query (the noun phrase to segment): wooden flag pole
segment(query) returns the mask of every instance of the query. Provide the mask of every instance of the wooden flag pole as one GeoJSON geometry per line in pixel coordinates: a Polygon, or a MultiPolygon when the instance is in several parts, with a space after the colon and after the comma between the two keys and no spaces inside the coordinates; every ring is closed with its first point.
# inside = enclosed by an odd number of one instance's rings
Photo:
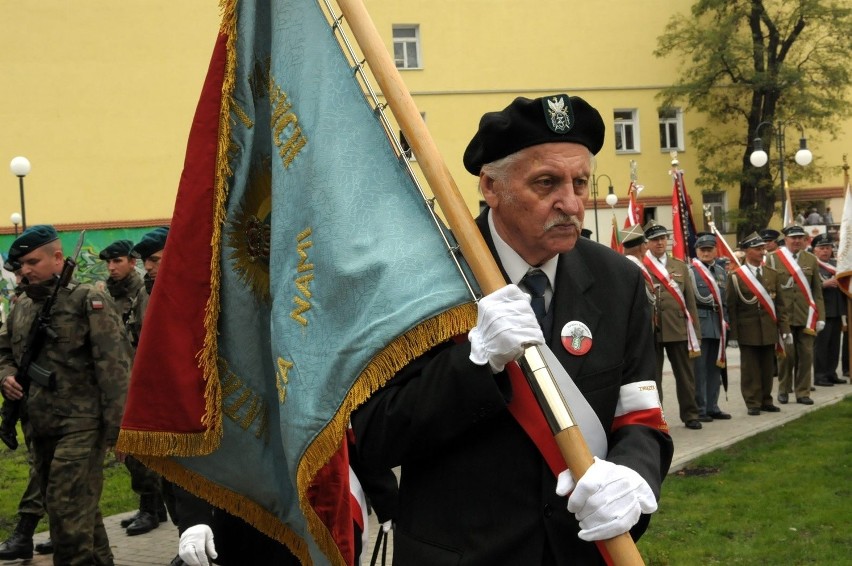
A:
{"type": "MultiPolygon", "coordinates": [[[[361,0],[337,0],[340,9],[367,61],[372,72],[406,139],[416,155],[418,163],[443,212],[464,256],[483,292],[487,294],[507,285],[466,205],[415,104],[375,26],[361,0]]],[[[553,379],[552,374],[542,362],[537,346],[529,349],[525,355],[528,379],[549,423],[560,423],[554,432],[556,442],[564,459],[576,481],[593,465],[593,457],[553,379]]],[[[616,566],[645,564],[629,533],[625,533],[605,542],[606,548],[616,566]]]]}

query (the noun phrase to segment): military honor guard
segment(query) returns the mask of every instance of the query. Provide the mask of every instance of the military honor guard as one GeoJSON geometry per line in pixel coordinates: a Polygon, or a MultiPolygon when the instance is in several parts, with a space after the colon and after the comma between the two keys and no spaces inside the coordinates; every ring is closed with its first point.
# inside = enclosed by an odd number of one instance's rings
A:
{"type": "Polygon", "coordinates": [[[689,280],[689,268],[686,263],[667,254],[668,232],[665,226],[652,221],[644,229],[649,248],[643,259],[643,263],[653,278],[656,287],[655,322],[657,387],[662,393],[662,378],[664,355],[668,356],[674,375],[681,420],[687,428],[697,430],[702,428],[695,396],[694,364],[692,358],[700,357],[700,332],[693,288],[689,280]]]}
{"type": "Polygon", "coordinates": [[[779,241],[781,238],[781,233],[776,230],[767,228],[759,232],[759,234],[766,244],[765,250],[767,254],[774,252],[779,248],[779,241]]]}
{"type": "Polygon", "coordinates": [[[698,233],[695,248],[697,257],[693,259],[690,268],[691,280],[694,291],[701,337],[701,356],[694,359],[695,371],[696,395],[700,422],[711,422],[715,419],[726,420],[731,418],[730,414],[721,410],[718,405],[721,383],[721,370],[726,364],[726,348],[728,324],[725,305],[726,273],[724,265],[717,260],[717,237],[710,233],[698,233]]]}
{"type": "Polygon", "coordinates": [[[646,295],[650,304],[653,306],[656,302],[656,285],[653,278],[643,263],[643,259],[648,248],[648,241],[645,237],[644,230],[641,226],[637,224],[627,228],[621,232],[621,242],[623,255],[638,267],[646,284],[646,295]]]}
{"type": "Polygon", "coordinates": [[[813,405],[810,393],[813,371],[814,338],[825,326],[825,312],[822,288],[817,258],[806,250],[805,228],[795,223],[783,229],[785,245],[766,257],[766,264],[778,272],[782,290],[784,307],[791,330],[792,342],[785,344],[786,356],[779,361],[779,384],[778,401],[783,404],[788,402],[789,394],[795,392],[796,401],[801,404],[813,405]]]}
{"type": "Polygon", "coordinates": [[[842,318],[847,312],[846,296],[839,288],[836,276],[836,260],[832,258],[834,241],[829,234],[821,234],[812,239],[811,245],[818,262],[820,279],[822,283],[823,296],[825,309],[825,328],[816,336],[814,348],[814,384],[820,386],[831,386],[846,382],[837,376],[837,369],[840,362],[840,350],[842,327],[842,318]]]}
{"type": "Polygon", "coordinates": [[[775,353],[784,354],[784,342],[791,338],[778,271],[764,264],[765,240],[754,232],[740,243],[739,248],[745,252],[745,262],[728,275],[726,302],[730,326],[729,346],[740,348],[741,368],[741,392],[750,416],[759,416],[761,411],[776,412],[780,410],[772,401],[775,353]]]}

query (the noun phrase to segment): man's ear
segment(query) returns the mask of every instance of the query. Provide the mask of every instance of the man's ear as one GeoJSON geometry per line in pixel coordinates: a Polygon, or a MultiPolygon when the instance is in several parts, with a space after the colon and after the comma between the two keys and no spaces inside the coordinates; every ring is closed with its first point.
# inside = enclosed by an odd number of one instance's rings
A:
{"type": "Polygon", "coordinates": [[[480,173],[479,183],[480,191],[489,208],[495,209],[499,203],[499,197],[495,187],[496,181],[483,173],[480,173]]]}

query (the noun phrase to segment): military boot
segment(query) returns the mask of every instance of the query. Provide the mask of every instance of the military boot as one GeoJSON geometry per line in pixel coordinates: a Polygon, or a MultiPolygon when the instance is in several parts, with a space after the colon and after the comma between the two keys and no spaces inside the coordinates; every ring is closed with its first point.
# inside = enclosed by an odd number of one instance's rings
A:
{"type": "Polygon", "coordinates": [[[126,532],[128,536],[134,536],[147,533],[159,526],[159,522],[156,505],[159,498],[157,495],[147,494],[140,495],[140,510],[135,520],[127,527],[126,532]]]}
{"type": "Polygon", "coordinates": [[[128,527],[139,517],[140,511],[137,511],[135,514],[127,518],[123,519],[119,522],[121,527],[126,529],[128,527]]]}
{"type": "Polygon", "coordinates": [[[54,551],[54,547],[51,538],[47,538],[44,542],[35,544],[34,549],[36,553],[41,554],[52,554],[54,551]]]}
{"type": "Polygon", "coordinates": [[[22,513],[15,530],[9,538],[0,545],[0,560],[31,559],[33,556],[33,542],[32,537],[40,517],[29,514],[22,513]]]}

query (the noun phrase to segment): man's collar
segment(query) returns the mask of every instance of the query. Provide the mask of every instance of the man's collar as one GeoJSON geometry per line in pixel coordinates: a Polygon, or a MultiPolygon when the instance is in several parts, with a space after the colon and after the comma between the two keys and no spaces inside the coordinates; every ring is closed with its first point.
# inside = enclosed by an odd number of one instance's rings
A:
{"type": "Polygon", "coordinates": [[[531,266],[513,249],[501,238],[497,231],[492,218],[492,211],[488,210],[488,223],[490,231],[498,257],[511,282],[517,284],[531,268],[536,267],[544,272],[547,276],[550,283],[551,289],[555,289],[555,279],[558,260],[558,254],[539,266],[531,266]]]}

